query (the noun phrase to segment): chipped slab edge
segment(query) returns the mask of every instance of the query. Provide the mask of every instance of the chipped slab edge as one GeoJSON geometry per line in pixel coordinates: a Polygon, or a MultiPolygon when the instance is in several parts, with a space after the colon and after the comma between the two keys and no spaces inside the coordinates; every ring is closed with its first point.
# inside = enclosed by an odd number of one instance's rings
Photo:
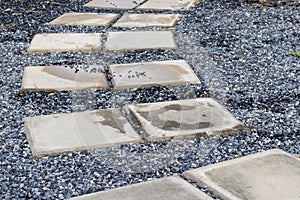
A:
{"type": "MultiPolygon", "coordinates": [[[[30,146],[31,151],[33,156],[39,158],[46,156],[55,156],[60,154],[73,152],[80,151],[90,150],[116,146],[124,144],[140,144],[144,143],[140,136],[134,140],[130,142],[119,142],[112,144],[113,143],[109,143],[106,145],[99,145],[89,146],[79,147],[65,148],[57,150],[48,151],[37,151],[33,143],[33,140],[30,133],[30,129],[28,125],[30,119],[35,118],[37,118],[45,116],[49,116],[50,115],[39,115],[41,116],[27,117],[26,117],[22,119],[24,126],[26,138],[30,146]]],[[[51,114],[50,116],[59,115],[70,115],[74,113],[61,113],[59,114],[51,114]]],[[[128,121],[129,124],[137,135],[139,135],[129,122],[128,121]]],[[[116,109],[118,108],[110,108],[106,109],[101,109],[104,110],[111,110],[116,109]]],[[[123,117],[127,120],[125,116],[122,112],[121,109],[118,109],[122,114],[123,117]]],[[[84,112],[93,112],[98,110],[94,110],[92,111],[81,111],[84,112]]],[[[76,112],[79,113],[81,112],[76,112]]]]}
{"type": "Polygon", "coordinates": [[[207,185],[211,191],[213,191],[215,195],[222,197],[222,199],[227,200],[242,200],[234,195],[224,188],[214,183],[205,173],[210,171],[216,169],[233,165],[249,160],[268,156],[269,155],[274,155],[276,154],[281,155],[285,155],[291,158],[295,159],[300,162],[300,158],[298,158],[294,156],[287,153],[280,149],[271,149],[273,150],[269,150],[253,154],[230,160],[225,161],[218,163],[206,166],[191,170],[185,171],[183,174],[184,177],[188,179],[193,180],[199,185],[207,185]],[[197,180],[195,180],[195,177],[197,177],[197,180]]]}
{"type": "Polygon", "coordinates": [[[144,2],[135,9],[138,10],[150,10],[161,11],[165,10],[172,11],[185,11],[189,10],[194,7],[198,5],[198,4],[202,2],[202,0],[195,0],[191,2],[184,8],[179,9],[177,8],[161,8],[155,7],[157,8],[149,7],[143,7],[144,4],[148,2],[146,1],[144,2]]]}

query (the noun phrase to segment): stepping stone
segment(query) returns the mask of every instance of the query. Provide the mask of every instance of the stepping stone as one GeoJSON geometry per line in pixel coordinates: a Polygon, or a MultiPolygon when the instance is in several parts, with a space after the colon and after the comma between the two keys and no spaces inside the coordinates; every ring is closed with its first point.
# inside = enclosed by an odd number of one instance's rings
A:
{"type": "Polygon", "coordinates": [[[75,69],[72,69],[68,67],[58,66],[35,66],[33,67],[26,67],[24,70],[21,91],[35,90],[36,91],[53,91],[76,90],[97,89],[101,88],[102,89],[110,89],[105,75],[103,66],[92,66],[97,69],[98,73],[91,73],[87,72],[82,69],[75,73],[75,69]]]}
{"type": "Polygon", "coordinates": [[[89,194],[73,198],[70,200],[131,200],[142,200],[140,199],[147,200],[213,200],[200,190],[195,187],[182,179],[178,176],[174,176],[172,177],[168,177],[151,181],[141,183],[110,190],[89,194]]]}
{"type": "Polygon", "coordinates": [[[79,151],[89,149],[100,148],[130,143],[138,143],[142,142],[139,136],[130,125],[119,109],[108,109],[104,110],[99,110],[64,114],[44,115],[46,116],[28,117],[23,119],[28,141],[29,141],[33,155],[37,156],[57,154],[74,151],[79,151]]]}
{"type": "Polygon", "coordinates": [[[127,31],[125,32],[123,31],[119,32],[109,32],[107,36],[107,41],[105,45],[106,50],[110,51],[119,50],[137,50],[158,49],[177,49],[177,45],[174,38],[173,33],[170,31],[138,31],[140,32],[127,31]]]}
{"type": "Polygon", "coordinates": [[[188,171],[183,174],[186,178],[192,179],[198,183],[207,185],[211,191],[213,191],[215,195],[219,195],[223,199],[233,199],[240,200],[244,199],[259,200],[274,200],[293,199],[295,200],[300,198],[300,159],[297,158],[280,150],[271,150],[261,153],[259,153],[244,157],[211,165],[193,170],[188,171]]]}
{"type": "Polygon", "coordinates": [[[58,52],[92,52],[101,50],[101,34],[95,33],[55,33],[53,34],[38,34],[34,36],[28,49],[29,54],[37,53],[58,52]]]}
{"type": "Polygon", "coordinates": [[[95,26],[109,26],[111,23],[113,21],[120,16],[119,15],[119,14],[99,13],[66,13],[50,22],[49,24],[56,24],[75,25],[95,26]]]}
{"type": "Polygon", "coordinates": [[[116,65],[111,65],[110,70],[114,78],[112,79],[115,89],[134,88],[148,87],[160,85],[178,85],[189,84],[200,83],[198,78],[193,71],[187,62],[183,60],[174,60],[170,61],[148,62],[141,63],[137,63],[116,65]]]}
{"type": "Polygon", "coordinates": [[[129,27],[127,28],[134,27],[146,27],[153,26],[166,27],[170,27],[175,26],[178,21],[182,18],[182,16],[178,14],[129,14],[127,13],[121,17],[113,26],[114,27],[129,27]]]}
{"type": "Polygon", "coordinates": [[[132,9],[139,5],[141,3],[145,1],[146,0],[94,0],[84,5],[84,7],[91,7],[103,9],[123,9],[127,10],[128,9],[132,9]]]}
{"type": "Polygon", "coordinates": [[[145,132],[144,137],[149,141],[162,141],[170,139],[174,139],[195,138],[203,136],[218,135],[241,132],[243,132],[248,129],[222,106],[214,100],[210,98],[198,98],[200,99],[195,99],[176,101],[130,105],[124,107],[136,124],[142,126],[145,132]]]}
{"type": "Polygon", "coordinates": [[[137,8],[137,9],[142,10],[173,10],[171,11],[178,10],[188,10],[193,7],[199,3],[200,3],[200,0],[160,0],[149,0],[147,1],[137,8]]]}

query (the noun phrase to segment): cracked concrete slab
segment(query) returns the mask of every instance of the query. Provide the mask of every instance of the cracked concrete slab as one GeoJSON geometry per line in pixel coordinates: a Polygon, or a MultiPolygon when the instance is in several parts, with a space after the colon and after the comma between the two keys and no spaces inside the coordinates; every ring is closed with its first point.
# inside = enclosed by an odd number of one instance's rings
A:
{"type": "Polygon", "coordinates": [[[137,8],[137,9],[142,10],[173,10],[171,11],[180,10],[188,10],[190,9],[199,3],[200,3],[200,0],[162,0],[164,1],[158,0],[149,0],[147,1],[137,8]]]}
{"type": "Polygon", "coordinates": [[[93,0],[83,6],[85,7],[89,7],[103,9],[118,9],[125,10],[132,9],[139,5],[141,3],[145,1],[146,0],[93,0]]]}

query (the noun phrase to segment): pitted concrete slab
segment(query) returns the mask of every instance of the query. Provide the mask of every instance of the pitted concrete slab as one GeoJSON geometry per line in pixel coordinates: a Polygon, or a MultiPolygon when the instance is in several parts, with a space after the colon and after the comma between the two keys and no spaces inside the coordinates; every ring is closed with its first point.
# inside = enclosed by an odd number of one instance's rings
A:
{"type": "Polygon", "coordinates": [[[192,179],[201,185],[205,184],[217,195],[226,200],[232,199],[239,200],[295,200],[300,198],[300,159],[295,157],[280,150],[272,150],[261,153],[259,153],[244,157],[211,165],[193,170],[188,171],[183,174],[186,178],[192,179]]]}
{"type": "Polygon", "coordinates": [[[170,27],[175,26],[178,21],[182,18],[182,16],[178,14],[131,14],[127,13],[121,17],[113,26],[114,27],[128,27],[126,28],[135,27],[147,27],[151,26],[166,27],[170,27]]]}
{"type": "Polygon", "coordinates": [[[141,3],[145,1],[146,0],[92,0],[92,1],[84,5],[86,7],[91,7],[103,9],[121,9],[123,10],[132,9],[139,5],[141,3]]]}
{"type": "Polygon", "coordinates": [[[147,1],[137,8],[137,9],[144,10],[189,10],[200,2],[200,0],[160,0],[149,0],[147,1]]]}
{"type": "Polygon", "coordinates": [[[151,181],[145,182],[128,186],[110,190],[89,194],[78,197],[73,198],[70,200],[213,200],[211,198],[201,191],[179,177],[178,176],[174,176],[151,181]]]}
{"type": "Polygon", "coordinates": [[[120,16],[118,15],[120,14],[100,13],[65,13],[52,21],[48,24],[56,24],[75,25],[95,26],[109,26],[111,23],[113,21],[120,16]]]}
{"type": "Polygon", "coordinates": [[[89,73],[83,70],[76,71],[68,67],[60,66],[34,66],[30,67],[25,67],[22,82],[22,86],[21,91],[33,90],[38,91],[53,91],[74,90],[97,89],[108,89],[109,87],[108,83],[106,79],[103,66],[92,66],[98,69],[97,73],[89,73]]]}
{"type": "Polygon", "coordinates": [[[124,107],[130,115],[137,125],[141,125],[145,132],[144,138],[149,141],[161,141],[176,138],[180,139],[183,138],[194,138],[202,136],[217,135],[243,132],[247,130],[246,127],[222,106],[214,100],[209,98],[200,98],[196,99],[175,101],[154,103],[132,105],[128,105],[124,107]]]}
{"type": "Polygon", "coordinates": [[[111,65],[110,70],[113,76],[114,89],[134,88],[149,87],[157,85],[180,85],[187,84],[200,83],[200,81],[186,61],[182,60],[173,60],[169,61],[149,62],[115,65],[111,65]]]}
{"type": "Polygon", "coordinates": [[[177,49],[177,45],[174,38],[173,33],[170,31],[121,31],[119,32],[109,32],[107,35],[107,41],[105,45],[106,50],[110,51],[121,50],[145,50],[150,49],[148,50],[155,49],[177,49]]]}
{"type": "Polygon", "coordinates": [[[37,53],[60,52],[92,52],[101,50],[101,34],[95,33],[55,33],[51,34],[39,34],[35,35],[30,44],[28,51],[29,54],[37,53]]]}
{"type": "Polygon", "coordinates": [[[102,110],[79,112],[64,114],[58,114],[24,118],[24,124],[28,140],[30,144],[33,155],[38,156],[64,153],[65,152],[76,151],[113,146],[121,144],[134,143],[138,143],[142,142],[139,136],[130,125],[119,109],[105,109],[107,110],[102,110]]]}

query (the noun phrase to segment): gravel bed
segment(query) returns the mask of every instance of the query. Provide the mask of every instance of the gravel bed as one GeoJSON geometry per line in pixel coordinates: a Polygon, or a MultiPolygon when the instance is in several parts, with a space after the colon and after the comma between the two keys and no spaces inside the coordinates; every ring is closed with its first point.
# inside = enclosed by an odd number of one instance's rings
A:
{"type": "MultiPolygon", "coordinates": [[[[159,178],[203,166],[274,148],[279,148],[294,154],[300,154],[300,120],[299,116],[300,76],[300,58],[288,56],[288,52],[300,51],[300,8],[296,1],[290,5],[286,3],[275,7],[254,7],[252,2],[206,0],[188,12],[176,12],[183,14],[184,18],[176,28],[175,33],[180,49],[175,51],[166,50],[110,53],[53,53],[27,56],[27,47],[33,36],[38,33],[67,32],[102,32],[124,30],[109,27],[57,26],[44,24],[66,12],[102,11],[81,6],[89,0],[70,0],[42,1],[1,1],[0,48],[1,67],[0,72],[1,93],[0,98],[0,199],[62,199],[159,178]],[[71,153],[40,158],[33,157],[26,138],[22,122],[23,117],[115,107],[119,107],[126,104],[174,100],[209,96],[216,98],[251,130],[245,134],[233,134],[229,136],[208,137],[191,140],[178,140],[156,143],[148,143],[136,145],[122,145],[117,147],[71,153]],[[174,87],[154,87],[146,89],[135,89],[119,91],[104,90],[77,92],[36,92],[20,93],[23,68],[32,65],[69,65],[76,67],[82,65],[120,63],[161,60],[186,58],[203,84],[174,87]]],[[[201,189],[213,196],[204,185],[201,189]]],[[[165,30],[150,28],[146,30],[165,30]]],[[[113,11],[120,14],[125,11],[113,11]]]]}

